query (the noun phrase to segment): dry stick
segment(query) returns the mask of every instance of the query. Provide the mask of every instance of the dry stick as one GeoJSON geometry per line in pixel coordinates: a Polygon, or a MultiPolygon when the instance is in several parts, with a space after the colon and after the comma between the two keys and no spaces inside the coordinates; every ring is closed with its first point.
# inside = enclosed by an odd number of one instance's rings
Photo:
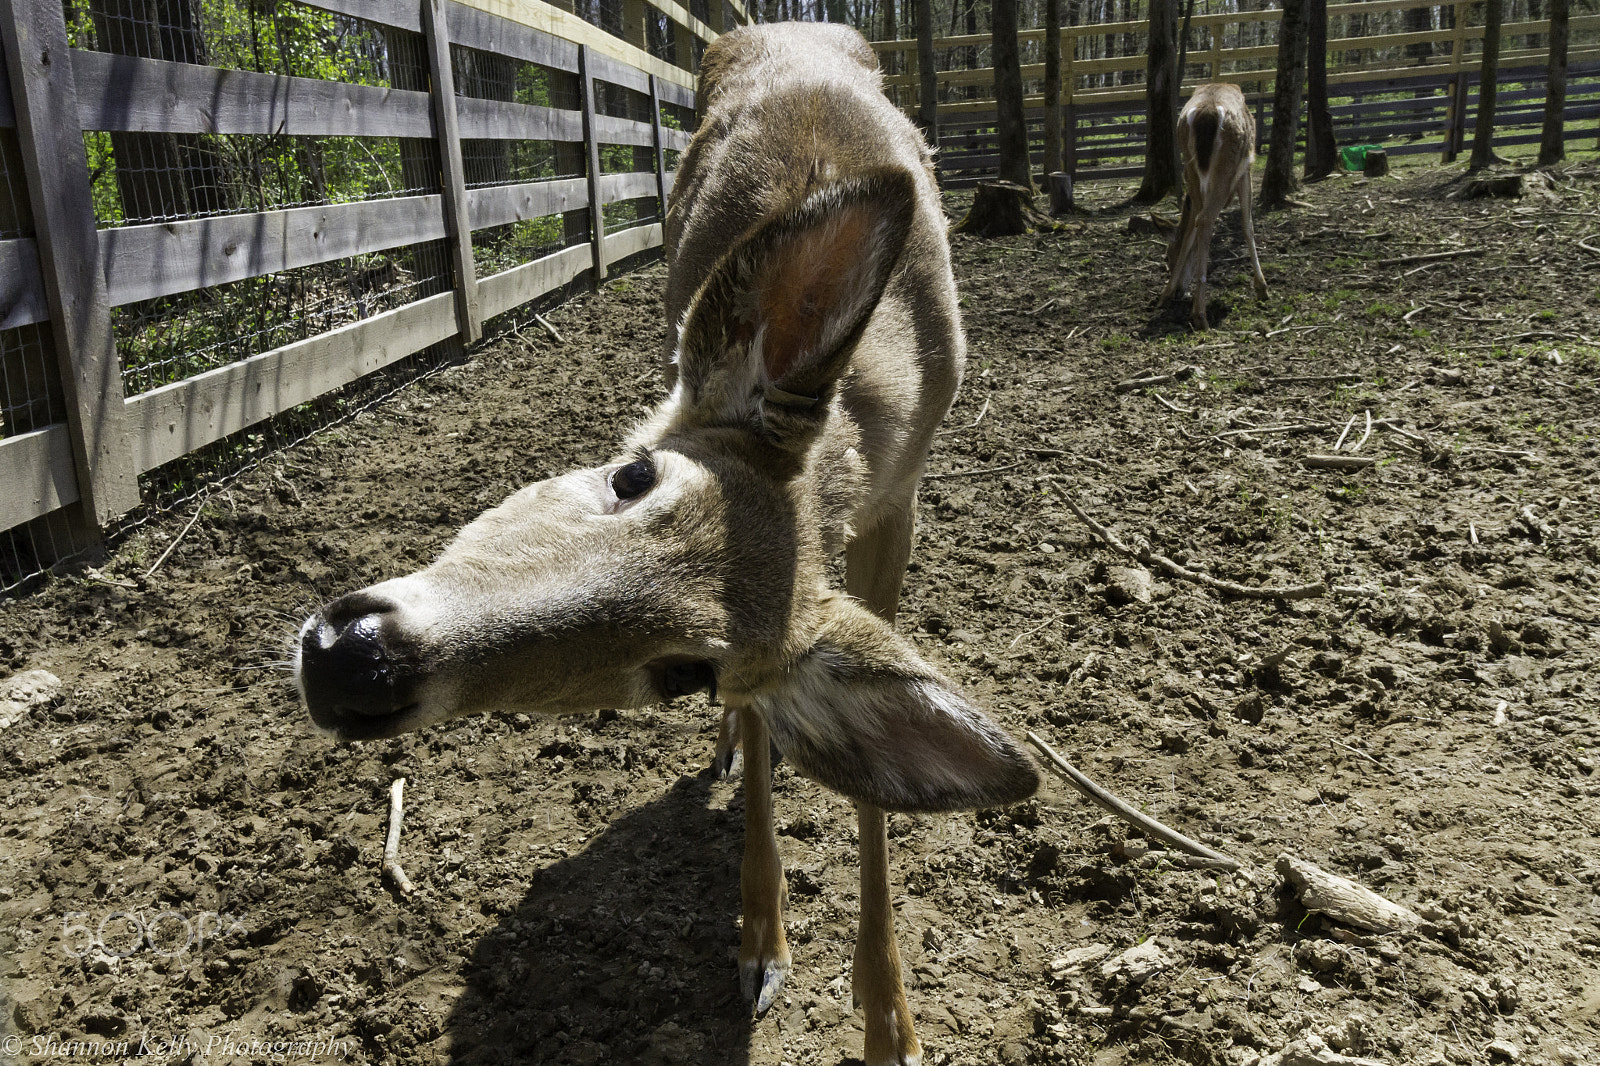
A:
{"type": "Polygon", "coordinates": [[[148,579],[165,561],[196,523],[207,500],[203,499],[197,508],[195,513],[183,529],[146,572],[143,576],[148,579]]]}
{"type": "Polygon", "coordinates": [[[1360,440],[1351,448],[1352,452],[1359,452],[1371,435],[1373,422],[1370,413],[1370,409],[1365,411],[1365,431],[1360,440]]]}
{"type": "Polygon", "coordinates": [[[1340,451],[1347,436],[1354,424],[1356,416],[1352,415],[1341,433],[1332,450],[1336,452],[1340,451]]]}
{"type": "Polygon", "coordinates": [[[1028,731],[1027,737],[1079,793],[1099,806],[1135,826],[1147,835],[1165,842],[1186,853],[1203,859],[1219,868],[1232,871],[1243,867],[1240,862],[1203,845],[1143,814],[1107,791],[1068,763],[1034,732],[1028,731]]]}
{"type": "Polygon", "coordinates": [[[1156,565],[1175,577],[1245,598],[1294,600],[1310,598],[1325,594],[1328,586],[1322,581],[1300,586],[1276,587],[1254,587],[1242,585],[1190,570],[1170,559],[1146,548],[1135,551],[1124,544],[1105,527],[1087,515],[1068,492],[1058,484],[1054,484],[1067,505],[1098,537],[1115,550],[1148,565],[1156,565]]]}
{"type": "Polygon", "coordinates": [[[534,316],[535,320],[549,335],[556,343],[564,343],[564,339],[560,333],[546,318],[541,315],[536,313],[534,316]]]}
{"type": "Polygon", "coordinates": [[[414,891],[414,886],[398,863],[398,848],[403,810],[403,791],[407,779],[400,777],[392,783],[390,791],[390,818],[387,838],[384,849],[381,870],[391,878],[402,893],[409,894],[414,891]]]}
{"type": "Polygon", "coordinates": [[[1600,248],[1589,244],[1588,241],[1596,237],[1600,237],[1600,234],[1595,234],[1585,238],[1581,238],[1577,241],[1578,247],[1593,254],[1600,255],[1600,248]]]}
{"type": "Polygon", "coordinates": [[[1122,393],[1163,384],[1169,384],[1183,379],[1177,374],[1161,374],[1140,378],[1129,379],[1116,383],[1113,389],[1117,393],[1122,393]]]}
{"type": "Polygon", "coordinates": [[[1376,457],[1349,455],[1327,455],[1311,454],[1303,457],[1301,461],[1306,467],[1350,471],[1363,469],[1372,465],[1378,461],[1376,457]]]}
{"type": "Polygon", "coordinates": [[[1225,431],[1209,435],[1214,439],[1263,433],[1286,432],[1302,432],[1316,429],[1325,428],[1322,424],[1302,424],[1251,427],[1225,431]]]}
{"type": "Polygon", "coordinates": [[[1393,420],[1378,420],[1375,424],[1386,428],[1416,443],[1425,445],[1428,443],[1427,438],[1421,435],[1412,433],[1399,427],[1393,420]]]}
{"type": "Polygon", "coordinates": [[[1466,256],[1483,254],[1483,248],[1470,248],[1450,251],[1412,255],[1380,260],[1376,262],[1375,266],[1398,266],[1419,263],[1426,263],[1466,256]]]}
{"type": "Polygon", "coordinates": [[[923,475],[922,481],[947,479],[970,476],[977,476],[1008,471],[1024,465],[1021,461],[994,467],[964,470],[941,473],[927,473],[923,475]]]}
{"type": "Polygon", "coordinates": [[[1338,375],[1268,377],[1263,379],[1263,385],[1312,384],[1350,384],[1359,383],[1362,379],[1360,375],[1352,374],[1336,374],[1338,375]]]}
{"type": "Polygon", "coordinates": [[[1151,395],[1166,407],[1176,413],[1185,414],[1194,414],[1194,409],[1182,407],[1168,400],[1157,392],[1152,391],[1151,395]]]}
{"type": "Polygon", "coordinates": [[[1409,325],[1411,318],[1427,309],[1429,305],[1422,304],[1408,312],[1402,316],[1402,321],[1409,325]]]}

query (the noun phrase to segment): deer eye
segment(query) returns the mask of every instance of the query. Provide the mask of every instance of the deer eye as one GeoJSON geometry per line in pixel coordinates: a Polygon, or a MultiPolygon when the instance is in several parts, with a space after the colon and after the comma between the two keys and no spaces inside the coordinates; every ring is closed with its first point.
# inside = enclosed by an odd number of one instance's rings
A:
{"type": "Polygon", "coordinates": [[[648,458],[640,458],[616,470],[611,477],[611,484],[613,491],[619,500],[630,500],[640,496],[649,491],[656,483],[656,472],[653,462],[648,458]]]}

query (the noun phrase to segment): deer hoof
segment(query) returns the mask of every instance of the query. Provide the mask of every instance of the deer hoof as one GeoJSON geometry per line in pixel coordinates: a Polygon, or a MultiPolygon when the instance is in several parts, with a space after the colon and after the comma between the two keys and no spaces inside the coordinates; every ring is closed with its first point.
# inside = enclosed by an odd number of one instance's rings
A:
{"type": "Polygon", "coordinates": [[[754,1002],[755,1013],[759,1016],[765,1013],[772,1005],[790,968],[789,960],[757,960],[741,962],[741,986],[746,999],[754,1002]]]}
{"type": "Polygon", "coordinates": [[[737,749],[730,748],[726,750],[719,749],[715,753],[711,765],[714,776],[719,779],[728,777],[733,770],[737,749]]]}

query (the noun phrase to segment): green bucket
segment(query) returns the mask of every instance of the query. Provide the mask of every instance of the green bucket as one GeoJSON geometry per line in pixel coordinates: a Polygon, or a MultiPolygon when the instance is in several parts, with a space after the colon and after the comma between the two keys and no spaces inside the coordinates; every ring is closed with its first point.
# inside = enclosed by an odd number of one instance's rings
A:
{"type": "Polygon", "coordinates": [[[1367,152],[1375,150],[1382,150],[1384,146],[1380,144],[1367,144],[1340,147],[1340,151],[1344,169],[1352,172],[1364,170],[1367,152]]]}

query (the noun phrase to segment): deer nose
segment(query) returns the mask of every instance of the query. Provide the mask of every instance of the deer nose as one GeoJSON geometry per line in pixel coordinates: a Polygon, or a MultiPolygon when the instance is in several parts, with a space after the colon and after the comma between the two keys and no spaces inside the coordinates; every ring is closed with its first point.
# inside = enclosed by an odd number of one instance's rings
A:
{"type": "Polygon", "coordinates": [[[306,624],[301,635],[299,677],[306,704],[315,722],[328,726],[347,716],[376,717],[391,715],[405,706],[400,664],[386,636],[386,622],[395,612],[394,606],[357,592],[328,604],[306,624]]]}

